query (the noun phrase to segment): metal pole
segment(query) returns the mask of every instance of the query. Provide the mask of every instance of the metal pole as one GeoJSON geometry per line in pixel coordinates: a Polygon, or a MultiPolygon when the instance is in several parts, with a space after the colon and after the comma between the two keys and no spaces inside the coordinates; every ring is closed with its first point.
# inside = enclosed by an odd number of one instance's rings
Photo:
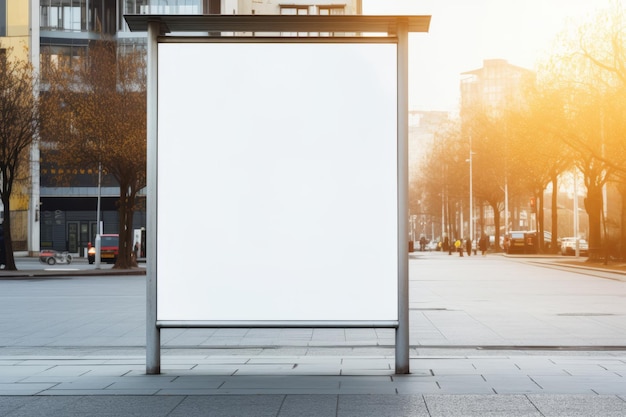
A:
{"type": "Polygon", "coordinates": [[[577,173],[577,168],[574,168],[573,187],[573,212],[574,210],[573,217],[573,222],[575,242],[575,255],[577,259],[580,256],[579,243],[579,227],[578,210],[578,206],[577,173]]]}
{"type": "MultiPolygon", "coordinates": [[[[28,245],[29,255],[36,256],[40,251],[40,241],[41,239],[40,230],[40,141],[39,130],[33,139],[30,150],[30,176],[31,182],[29,208],[28,235],[28,245]]],[[[32,65],[36,72],[40,72],[40,18],[39,3],[32,2],[28,2],[29,6],[30,31],[29,42],[29,58],[32,65]]],[[[33,83],[33,95],[37,100],[39,97],[39,87],[37,83],[33,83]]]]}
{"type": "Polygon", "coordinates": [[[95,269],[100,269],[101,265],[101,238],[102,230],[100,218],[101,208],[101,175],[102,171],[101,162],[99,162],[98,171],[97,211],[96,227],[95,246],[95,269]]]}
{"type": "Polygon", "coordinates": [[[158,101],[157,79],[158,75],[158,42],[157,37],[160,33],[160,22],[151,20],[148,24],[147,51],[147,234],[146,261],[146,283],[147,287],[146,302],[146,374],[160,374],[160,330],[157,325],[157,193],[158,139],[157,135],[158,101]]]}
{"type": "Polygon", "coordinates": [[[397,131],[398,163],[397,167],[398,177],[398,318],[398,326],[396,330],[395,353],[395,374],[409,374],[409,326],[408,249],[408,137],[408,23],[399,20],[397,30],[398,43],[397,48],[397,131]]]}
{"type": "Polygon", "coordinates": [[[474,239],[473,218],[474,218],[473,211],[473,178],[472,155],[472,138],[470,134],[469,139],[469,232],[470,240],[472,243],[474,239]]]}
{"type": "Polygon", "coordinates": [[[463,220],[463,201],[459,201],[459,230],[462,232],[456,237],[462,241],[465,235],[465,220],[463,220]]]}
{"type": "MultiPolygon", "coordinates": [[[[508,186],[507,175],[505,172],[505,176],[504,181],[505,181],[504,188],[505,210],[505,234],[508,234],[509,228],[509,211],[508,186]]],[[[498,244],[499,246],[499,242],[495,242],[497,246],[498,244]]]]}

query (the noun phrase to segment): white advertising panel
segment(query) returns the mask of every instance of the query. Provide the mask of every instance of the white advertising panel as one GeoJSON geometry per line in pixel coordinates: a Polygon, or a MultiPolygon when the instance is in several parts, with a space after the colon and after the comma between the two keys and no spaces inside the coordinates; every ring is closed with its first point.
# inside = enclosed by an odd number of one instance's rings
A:
{"type": "Polygon", "coordinates": [[[395,43],[159,43],[158,48],[158,118],[157,321],[373,321],[398,319],[397,75],[395,43]]]}

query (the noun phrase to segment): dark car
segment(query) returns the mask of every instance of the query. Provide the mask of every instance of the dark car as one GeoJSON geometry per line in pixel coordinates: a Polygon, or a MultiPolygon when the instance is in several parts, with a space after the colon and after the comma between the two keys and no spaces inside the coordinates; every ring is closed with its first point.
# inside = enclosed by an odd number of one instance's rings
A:
{"type": "Polygon", "coordinates": [[[511,231],[504,237],[504,249],[507,254],[531,254],[536,253],[537,241],[536,233],[525,231],[511,231]]]}

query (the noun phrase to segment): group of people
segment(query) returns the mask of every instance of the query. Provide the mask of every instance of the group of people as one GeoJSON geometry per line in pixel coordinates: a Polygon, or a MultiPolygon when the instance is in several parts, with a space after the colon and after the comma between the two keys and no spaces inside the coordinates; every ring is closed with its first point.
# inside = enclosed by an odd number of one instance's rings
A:
{"type": "MultiPolygon", "coordinates": [[[[460,258],[464,256],[464,251],[470,256],[473,250],[475,255],[477,254],[475,246],[473,249],[473,242],[469,237],[464,240],[459,238],[454,241],[454,247],[459,254],[460,258]]],[[[478,242],[478,248],[481,252],[481,256],[486,256],[488,245],[488,237],[483,234],[478,242]]],[[[453,252],[450,250],[450,254],[453,252]]]]}

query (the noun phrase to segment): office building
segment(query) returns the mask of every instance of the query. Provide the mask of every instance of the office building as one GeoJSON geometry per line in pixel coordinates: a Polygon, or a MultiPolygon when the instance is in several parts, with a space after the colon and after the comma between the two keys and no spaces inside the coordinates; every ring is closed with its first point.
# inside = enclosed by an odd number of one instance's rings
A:
{"type": "MultiPolygon", "coordinates": [[[[70,61],[80,56],[89,45],[105,37],[117,41],[118,50],[145,48],[145,34],[130,32],[123,18],[124,14],[318,14],[323,15],[346,14],[356,14],[360,7],[360,0],[348,0],[344,3],[334,3],[314,0],[308,1],[297,0],[283,3],[267,0],[130,0],[123,1],[111,0],[41,0],[32,2],[32,7],[39,10],[40,42],[40,64],[42,68],[47,65],[55,65],[63,60],[70,61]]],[[[40,224],[40,247],[81,253],[88,242],[92,242],[97,231],[96,210],[98,191],[101,196],[101,217],[104,233],[116,233],[118,226],[116,202],[119,197],[119,188],[112,178],[105,176],[100,187],[97,186],[97,173],[89,170],[77,175],[70,186],[57,182],[54,167],[48,165],[44,154],[41,167],[40,224]]],[[[136,211],[134,219],[134,229],[145,227],[145,211],[141,209],[136,211]]],[[[290,35],[303,36],[299,33],[290,35]]]]}

